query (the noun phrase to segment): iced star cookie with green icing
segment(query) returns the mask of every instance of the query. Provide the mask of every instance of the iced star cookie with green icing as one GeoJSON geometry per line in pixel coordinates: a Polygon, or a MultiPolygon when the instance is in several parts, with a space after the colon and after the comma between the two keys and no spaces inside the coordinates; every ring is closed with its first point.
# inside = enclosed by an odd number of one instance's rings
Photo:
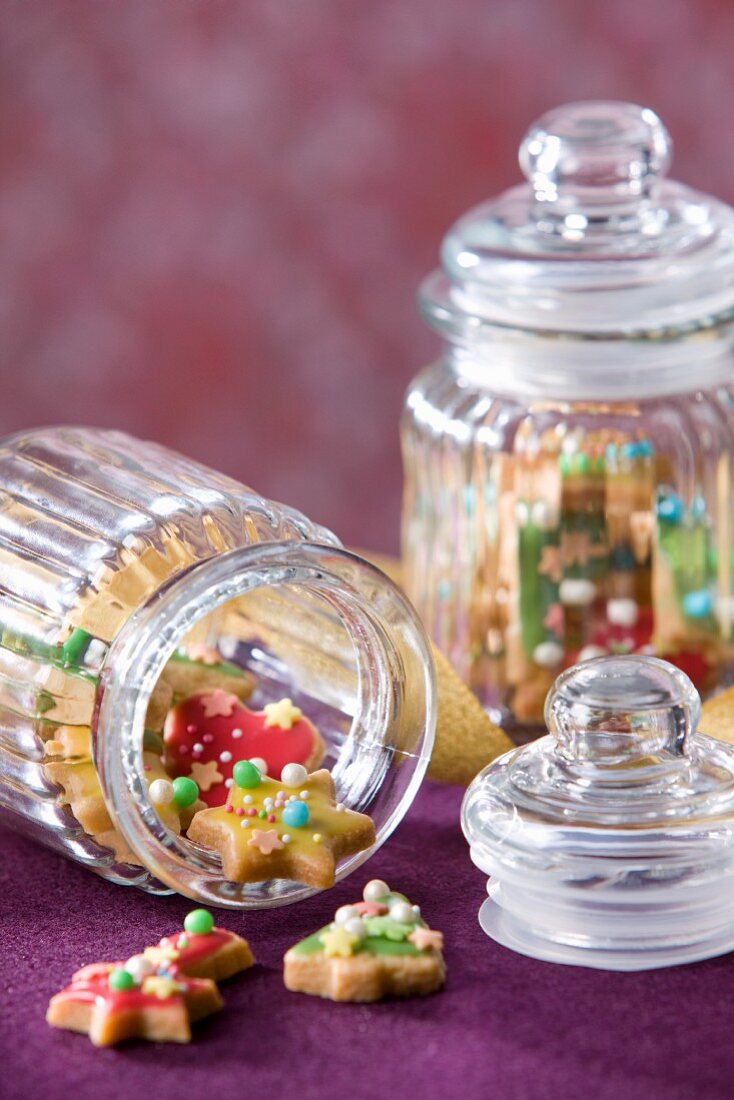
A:
{"type": "Polygon", "coordinates": [[[336,802],[334,781],[327,769],[308,774],[301,764],[289,763],[282,769],[280,782],[264,775],[254,761],[240,760],[233,769],[233,782],[226,804],[197,812],[189,827],[188,838],[220,853],[225,877],[233,882],[259,882],[282,877],[322,889],[333,885],[339,860],[370,847],[377,840],[371,817],[351,810],[336,802]]]}
{"type": "Polygon", "coordinates": [[[372,1002],[387,997],[409,997],[429,994],[439,989],[445,980],[445,967],[442,952],[444,934],[427,926],[417,906],[411,904],[403,894],[392,891],[382,880],[372,880],[365,887],[362,901],[338,908],[331,923],[292,947],[284,956],[284,983],[289,990],[346,1002],[372,1002]]]}

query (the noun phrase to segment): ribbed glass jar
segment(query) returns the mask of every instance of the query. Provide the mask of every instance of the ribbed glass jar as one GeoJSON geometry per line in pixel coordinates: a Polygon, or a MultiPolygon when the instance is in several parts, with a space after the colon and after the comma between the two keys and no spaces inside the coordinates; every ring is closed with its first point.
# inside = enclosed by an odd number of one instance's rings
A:
{"type": "MultiPolygon", "coordinates": [[[[288,693],[319,726],[340,801],[373,817],[379,844],[387,838],[410,804],[430,758],[435,718],[433,675],[429,646],[414,612],[390,580],[372,566],[342,549],[336,537],[290,508],[267,501],[239,483],[157,445],[114,432],[55,427],[16,435],[0,442],[0,811],[3,820],[115,881],[154,890],[174,889],[209,903],[243,908],[275,905],[309,895],[312,889],[281,880],[252,885],[226,882],[218,856],[169,831],[151,805],[142,760],[146,712],[159,675],[176,648],[195,639],[220,648],[232,662],[253,673],[257,685],[251,706],[288,693]],[[70,769],[65,799],[52,776],[59,763],[70,769]]],[[[346,860],[337,871],[341,878],[369,857],[374,848],[346,860]]]]}
{"type": "Polygon", "coordinates": [[[591,103],[559,108],[532,126],[519,155],[529,182],[470,212],[450,231],[443,245],[443,270],[428,277],[420,293],[423,312],[445,339],[441,358],[417,377],[408,392],[402,427],[405,476],[403,543],[407,589],[430,634],[495,717],[510,728],[541,729],[544,698],[557,673],[578,661],[605,654],[654,653],[680,666],[704,693],[730,676],[734,642],[733,490],[734,448],[732,321],[734,306],[734,211],[663,177],[671,156],[668,136],[653,112],[626,104],[591,103]]]}

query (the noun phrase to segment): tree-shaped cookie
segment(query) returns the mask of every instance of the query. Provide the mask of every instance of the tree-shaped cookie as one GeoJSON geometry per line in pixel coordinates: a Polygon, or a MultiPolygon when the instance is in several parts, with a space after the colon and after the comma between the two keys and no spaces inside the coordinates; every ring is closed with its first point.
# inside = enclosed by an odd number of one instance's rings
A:
{"type": "Polygon", "coordinates": [[[254,764],[241,760],[233,770],[234,782],[225,805],[196,813],[188,831],[189,838],[217,851],[221,855],[225,877],[236,882],[258,882],[282,877],[323,889],[334,884],[336,865],[340,859],[370,847],[376,840],[373,821],[366,815],[349,810],[335,802],[335,787],[330,773],[324,769],[308,775],[301,765],[290,763],[283,770],[280,782],[263,775],[254,764]]]}
{"type": "Polygon", "coordinates": [[[279,775],[286,764],[296,762],[311,770],[320,764],[324,754],[324,743],[317,729],[288,698],[269,704],[260,712],[251,711],[232,693],[218,688],[209,692],[194,694],[179,701],[168,713],[164,728],[164,765],[172,776],[191,776],[199,786],[202,799],[210,806],[222,806],[233,783],[233,767],[239,761],[257,758],[264,761],[268,774],[279,775]]]}
{"type": "Polygon", "coordinates": [[[193,910],[184,920],[184,930],[124,962],[92,964],[76,971],[69,986],[51,999],[46,1018],[51,1026],[88,1034],[94,1045],[108,1046],[133,1037],[155,1041],[188,1042],[191,1037],[191,1023],[223,1007],[216,983],[252,965],[252,954],[246,941],[228,930],[214,927],[213,917],[205,910],[193,910]]]}
{"type": "Polygon", "coordinates": [[[387,996],[405,997],[428,994],[441,987],[445,978],[445,967],[442,954],[443,934],[426,926],[417,906],[412,905],[404,895],[390,890],[382,880],[373,880],[365,886],[362,901],[340,907],[335,914],[332,923],[298,943],[286,953],[284,960],[284,981],[288,989],[320,996],[337,1001],[375,1001],[387,996]]]}

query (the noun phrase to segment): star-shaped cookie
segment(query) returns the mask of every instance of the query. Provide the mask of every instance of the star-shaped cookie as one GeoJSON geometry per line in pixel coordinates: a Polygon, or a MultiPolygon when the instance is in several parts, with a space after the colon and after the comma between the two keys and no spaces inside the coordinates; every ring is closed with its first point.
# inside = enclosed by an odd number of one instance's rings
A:
{"type": "Polygon", "coordinates": [[[299,781],[297,788],[293,790],[266,776],[248,779],[248,786],[237,785],[237,771],[225,805],[203,810],[196,814],[188,830],[188,838],[220,853],[226,878],[238,882],[258,882],[278,878],[291,879],[321,889],[334,884],[336,866],[340,859],[370,847],[376,840],[373,822],[369,816],[336,806],[334,784],[329,771],[320,770],[299,781]]]}

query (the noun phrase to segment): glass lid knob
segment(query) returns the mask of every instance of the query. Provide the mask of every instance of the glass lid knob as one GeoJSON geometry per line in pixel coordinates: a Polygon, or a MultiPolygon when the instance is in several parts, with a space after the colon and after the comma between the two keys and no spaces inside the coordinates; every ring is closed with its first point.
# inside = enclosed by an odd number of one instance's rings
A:
{"type": "Polygon", "coordinates": [[[615,767],[644,762],[663,762],[686,756],[689,736],[695,731],[700,713],[700,699],[692,683],[683,672],[666,662],[652,657],[621,656],[599,658],[573,667],[558,677],[546,700],[545,716],[548,727],[556,740],[557,752],[570,763],[615,767]]]}
{"type": "Polygon", "coordinates": [[[569,104],[549,111],[532,125],[521,145],[519,155],[520,165],[540,203],[573,198],[579,206],[615,206],[639,199],[647,194],[653,181],[667,172],[671,161],[672,145],[669,135],[659,118],[651,109],[621,102],[592,101],[569,104]]]}

